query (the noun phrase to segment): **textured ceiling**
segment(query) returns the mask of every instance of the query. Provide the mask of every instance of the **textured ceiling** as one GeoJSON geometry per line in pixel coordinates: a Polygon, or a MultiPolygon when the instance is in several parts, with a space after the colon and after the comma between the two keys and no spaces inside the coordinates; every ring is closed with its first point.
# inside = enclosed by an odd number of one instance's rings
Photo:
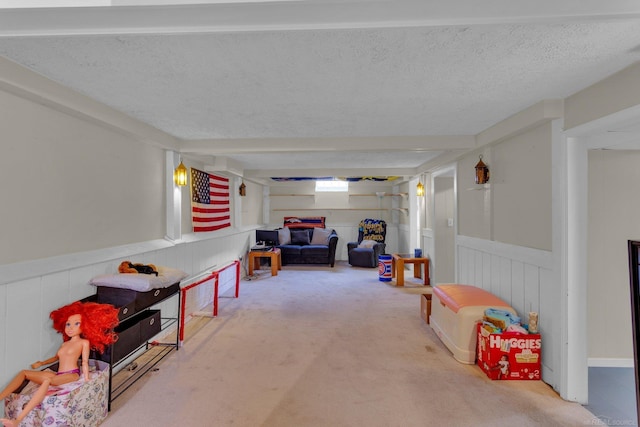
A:
{"type": "MultiPolygon", "coordinates": [[[[179,31],[147,30],[140,34],[121,29],[93,31],[72,25],[34,36],[16,30],[0,33],[0,55],[18,63],[183,140],[207,140],[208,149],[202,155],[215,156],[216,140],[255,140],[252,150],[223,153],[247,169],[317,168],[320,163],[335,168],[352,168],[356,165],[383,165],[394,168],[415,168],[443,153],[442,149],[394,151],[392,142],[387,149],[367,150],[366,138],[474,135],[517,112],[546,99],[564,98],[640,59],[640,17],[637,12],[614,20],[609,17],[534,19],[495,18],[476,23],[467,18],[458,24],[360,24],[351,29],[343,23],[334,29],[311,25],[275,29],[179,31]],[[269,143],[284,138],[311,144],[299,153],[289,149],[286,160],[281,152],[269,153],[269,143]],[[351,151],[332,152],[320,144],[315,151],[311,141],[340,139],[351,151]]],[[[36,10],[19,16],[47,19],[47,10],[36,10]]],[[[15,29],[15,17],[0,11],[0,24],[10,18],[15,29]]],[[[114,9],[123,16],[130,11],[126,7],[114,9]]]]}

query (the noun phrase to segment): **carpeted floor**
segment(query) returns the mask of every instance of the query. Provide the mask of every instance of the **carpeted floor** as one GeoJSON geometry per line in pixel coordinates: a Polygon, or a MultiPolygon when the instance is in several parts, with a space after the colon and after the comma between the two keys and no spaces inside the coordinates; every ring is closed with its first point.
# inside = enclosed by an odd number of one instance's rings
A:
{"type": "Polygon", "coordinates": [[[151,372],[113,403],[111,412],[102,425],[106,427],[135,426],[279,426],[403,426],[569,426],[594,425],[595,417],[580,405],[562,400],[551,388],[541,381],[490,381],[476,366],[457,363],[420,316],[420,286],[411,280],[403,289],[379,281],[377,269],[359,269],[338,262],[335,268],[319,266],[285,266],[276,278],[264,269],[251,280],[242,280],[239,299],[222,298],[219,317],[206,322],[186,340],[183,347],[164,360],[157,371],[151,372]]]}

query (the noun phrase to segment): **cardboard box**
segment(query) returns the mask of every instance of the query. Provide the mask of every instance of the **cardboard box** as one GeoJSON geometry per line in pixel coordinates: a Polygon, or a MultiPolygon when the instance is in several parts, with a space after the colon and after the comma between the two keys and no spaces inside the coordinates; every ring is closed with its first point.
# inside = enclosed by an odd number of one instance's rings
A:
{"type": "Polygon", "coordinates": [[[487,375],[490,379],[497,380],[541,380],[541,334],[530,334],[526,335],[507,332],[500,334],[493,334],[482,328],[480,323],[477,327],[478,335],[477,364],[487,375]]]}
{"type": "Polygon", "coordinates": [[[429,318],[429,317],[431,313],[431,302],[432,296],[429,292],[429,294],[421,294],[420,298],[421,304],[421,316],[425,321],[428,325],[430,323],[429,318]]]}

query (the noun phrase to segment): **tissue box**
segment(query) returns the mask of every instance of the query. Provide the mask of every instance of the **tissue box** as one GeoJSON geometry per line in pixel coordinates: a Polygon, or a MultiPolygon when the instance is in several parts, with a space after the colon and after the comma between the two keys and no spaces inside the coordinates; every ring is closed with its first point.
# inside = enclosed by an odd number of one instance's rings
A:
{"type": "Polygon", "coordinates": [[[541,380],[541,334],[530,334],[526,335],[508,332],[498,334],[490,333],[478,323],[477,329],[478,335],[477,364],[487,375],[491,380],[541,380]]]}
{"type": "MultiPolygon", "coordinates": [[[[90,379],[87,383],[82,379],[55,387],[51,386],[43,402],[35,407],[20,423],[20,427],[64,426],[83,427],[97,427],[107,417],[108,409],[110,368],[108,363],[95,360],[89,360],[90,366],[95,366],[95,371],[90,372],[90,379]]],[[[29,381],[26,386],[19,392],[10,394],[4,401],[5,416],[9,418],[15,418],[21,413],[23,408],[32,398],[39,385],[29,381]]]]}

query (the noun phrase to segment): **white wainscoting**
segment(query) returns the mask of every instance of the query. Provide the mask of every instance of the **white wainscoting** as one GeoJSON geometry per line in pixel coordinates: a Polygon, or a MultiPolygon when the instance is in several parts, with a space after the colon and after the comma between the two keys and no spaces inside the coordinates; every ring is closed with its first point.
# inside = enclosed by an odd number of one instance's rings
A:
{"type": "Polygon", "coordinates": [[[510,304],[522,318],[523,323],[528,322],[528,312],[534,311],[539,313],[539,328],[542,339],[543,380],[558,389],[560,381],[557,374],[560,368],[561,345],[560,286],[554,282],[553,269],[553,257],[551,252],[458,235],[456,239],[457,267],[456,275],[458,283],[469,284],[482,288],[498,296],[510,304]]]}
{"type": "Polygon", "coordinates": [[[422,237],[422,241],[423,255],[429,258],[432,266],[434,265],[435,261],[435,251],[434,234],[432,229],[423,229],[421,232],[422,237]]]}

